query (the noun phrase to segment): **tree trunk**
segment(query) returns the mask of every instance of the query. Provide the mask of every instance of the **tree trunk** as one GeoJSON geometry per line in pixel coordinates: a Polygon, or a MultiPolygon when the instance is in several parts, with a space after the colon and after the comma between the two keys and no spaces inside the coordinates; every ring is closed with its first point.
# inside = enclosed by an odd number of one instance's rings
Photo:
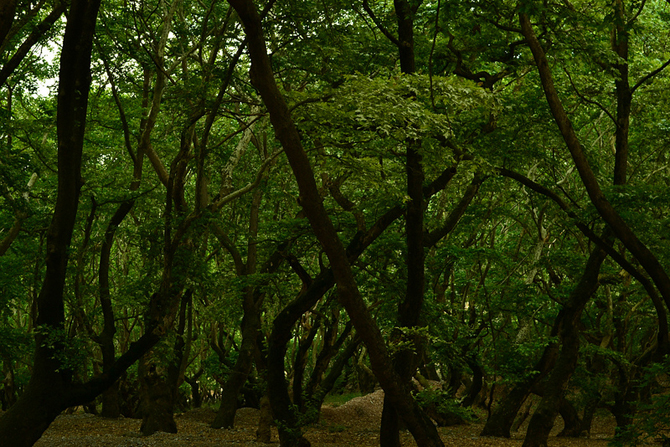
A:
{"type": "MultiPolygon", "coordinates": [[[[530,394],[534,386],[544,378],[554,366],[558,353],[558,344],[552,342],[545,349],[541,358],[534,368],[536,373],[531,375],[523,381],[517,384],[504,396],[499,404],[495,408],[488,419],[480,435],[481,436],[503,437],[510,438],[510,431],[519,410],[530,394]]],[[[563,315],[559,313],[555,320],[551,333],[552,338],[557,335],[561,327],[563,315]]]]}
{"type": "Polygon", "coordinates": [[[384,403],[382,411],[380,431],[380,447],[400,447],[400,431],[399,417],[391,401],[385,395],[384,399],[384,403]]]}
{"type": "Polygon", "coordinates": [[[583,432],[583,421],[581,420],[577,411],[570,401],[564,398],[561,401],[559,408],[559,412],[564,422],[564,428],[556,437],[580,437],[583,432]]]}
{"type": "Polygon", "coordinates": [[[184,380],[188,383],[191,388],[191,404],[193,408],[200,408],[203,402],[202,395],[201,390],[200,392],[199,378],[202,374],[205,371],[201,368],[198,372],[191,377],[184,377],[184,380]]]}
{"type": "MultiPolygon", "coordinates": [[[[216,416],[211,425],[212,428],[232,428],[234,423],[235,416],[238,404],[238,396],[252,369],[256,347],[256,338],[261,327],[260,310],[252,301],[251,305],[245,305],[244,315],[242,325],[242,340],[239,351],[237,360],[230,374],[223,387],[220,406],[216,416]]],[[[248,290],[247,293],[253,295],[253,290],[248,290]]],[[[253,301],[254,297],[249,297],[245,299],[253,301]]]]}
{"type": "MultiPolygon", "coordinates": [[[[567,115],[554,84],[553,77],[543,48],[534,32],[528,15],[522,11],[519,16],[522,32],[534,56],[547,101],[555,121],[571,154],[573,161],[592,203],[602,218],[612,230],[616,236],[638,261],[649,275],[661,294],[667,308],[670,308],[670,278],[666,271],[657,258],[637,236],[614,208],[605,196],[593,171],[585,155],[581,144],[567,115]]],[[[625,180],[625,174],[627,151],[627,142],[617,142],[617,157],[615,165],[615,180],[625,180]]],[[[619,100],[630,101],[633,91],[627,91],[625,87],[619,84],[617,88],[617,95],[619,100]]],[[[618,104],[618,121],[627,120],[627,116],[629,105],[618,104]]],[[[625,138],[627,134],[627,128],[618,130],[622,133],[616,138],[625,138]]],[[[662,349],[667,349],[667,339],[662,341],[662,349]]],[[[667,334],[667,328],[661,328],[660,333],[667,334]]],[[[627,48],[617,48],[617,51],[627,51],[627,48]]]]}
{"type": "MultiPolygon", "coordinates": [[[[291,439],[302,436],[299,427],[290,425],[296,421],[295,417],[291,416],[292,409],[285,378],[284,365],[284,359],[287,344],[290,339],[292,328],[302,315],[315,305],[335,283],[332,269],[326,269],[313,279],[309,286],[296,297],[288,306],[283,309],[275,319],[268,344],[267,369],[268,394],[274,415],[279,422],[280,437],[291,439]],[[285,429],[288,433],[281,435],[285,429]]],[[[356,235],[347,247],[347,252],[352,262],[392,223],[402,215],[402,210],[398,205],[388,211],[365,233],[360,233],[356,235]]],[[[427,194],[432,194],[443,189],[449,176],[444,175],[433,182],[427,194]]]]}
{"type": "MultiPolygon", "coordinates": [[[[249,286],[244,293],[243,307],[244,313],[241,327],[242,331],[242,339],[237,360],[228,379],[223,387],[220,407],[214,420],[211,425],[212,428],[233,428],[239,395],[253,367],[254,358],[258,350],[257,342],[261,327],[261,308],[266,293],[260,291],[264,285],[260,285],[255,288],[249,286]]],[[[257,257],[257,248],[256,243],[259,221],[259,213],[262,196],[262,190],[257,190],[254,194],[250,211],[248,252],[246,265],[240,267],[243,275],[250,275],[256,273],[257,257]]],[[[291,241],[285,241],[279,245],[273,254],[262,267],[262,273],[275,273],[284,260],[283,254],[291,245],[291,241]]]]}
{"type": "Polygon", "coordinates": [[[140,361],[138,375],[140,376],[141,390],[141,403],[142,423],[139,431],[144,435],[148,436],[158,431],[170,433],[177,433],[177,429],[173,414],[174,404],[173,390],[170,386],[167,379],[167,374],[164,367],[156,363],[153,358],[154,356],[151,350],[140,361]]]}
{"type": "Polygon", "coordinates": [[[386,393],[398,411],[402,413],[406,424],[418,444],[423,447],[444,446],[434,425],[423,413],[400,378],[395,372],[384,338],[358,289],[347,254],[327,213],[320,197],[312,169],[287,105],[276,84],[265,44],[260,18],[252,0],[228,0],[237,12],[244,26],[251,60],[250,76],[253,85],[259,92],[269,112],[276,136],[284,149],[299,187],[300,202],[314,232],[321,244],[330,262],[337,286],[338,298],[346,310],[357,332],[368,348],[373,369],[386,393]]]}
{"type": "Polygon", "coordinates": [[[322,341],[323,346],[318,355],[313,369],[311,373],[310,378],[305,388],[305,394],[310,401],[318,388],[321,388],[326,371],[333,357],[340,352],[341,347],[351,332],[352,326],[350,320],[345,326],[341,334],[337,336],[337,330],[339,326],[339,311],[334,312],[333,319],[326,322],[328,326],[322,341]]]}
{"type": "Polygon", "coordinates": [[[466,407],[466,408],[472,406],[476,400],[483,387],[483,381],[484,373],[479,363],[479,362],[475,356],[470,356],[465,360],[470,367],[473,373],[472,383],[469,388],[466,396],[462,402],[461,401],[461,406],[466,407]]]}
{"type": "Polygon", "coordinates": [[[266,392],[261,399],[260,408],[260,413],[258,427],[256,434],[256,438],[257,442],[267,443],[271,443],[271,426],[273,418],[272,407],[271,409],[270,400],[266,392]]]}
{"type": "Polygon", "coordinates": [[[40,328],[36,335],[33,372],[26,390],[14,406],[0,418],[0,438],[5,443],[14,447],[32,446],[61,411],[67,408],[72,375],[70,367],[64,367],[55,358],[64,347],[64,324],[65,320],[63,295],[70,245],[75,224],[80,192],[82,154],[90,81],[90,62],[93,38],[100,0],[72,0],[63,41],[60,66],[57,117],[58,153],[58,194],[53,217],[47,235],[46,275],[37,302],[37,324],[40,328]],[[57,343],[46,343],[49,336],[57,343]]]}
{"type": "Polygon", "coordinates": [[[176,338],[171,359],[164,365],[150,352],[145,355],[140,364],[139,373],[141,387],[142,409],[143,421],[140,428],[141,433],[147,436],[159,431],[170,433],[177,433],[177,428],[174,419],[174,408],[178,397],[179,387],[183,380],[184,362],[187,357],[190,346],[190,340],[185,337],[185,329],[188,321],[192,316],[190,311],[192,291],[188,289],[183,293],[180,300],[179,323],[176,331],[176,338]]]}
{"type": "MultiPolygon", "coordinates": [[[[101,250],[99,273],[99,286],[100,300],[104,324],[102,332],[96,340],[101,347],[103,366],[103,372],[109,372],[115,360],[114,336],[116,331],[114,314],[110,295],[109,274],[111,250],[116,230],[133,207],[135,200],[128,200],[121,204],[109,222],[101,250]]],[[[119,389],[118,384],[114,384],[102,394],[102,417],[115,418],[120,417],[119,389]]]]}
{"type": "Polygon", "coordinates": [[[566,386],[576,367],[579,353],[579,335],[578,324],[583,310],[591,296],[595,293],[598,287],[598,276],[600,268],[606,257],[605,252],[597,247],[591,254],[588,260],[582,277],[566,302],[561,312],[563,315],[561,328],[559,335],[562,346],[558,360],[544,387],[544,394],[541,401],[531,419],[524,442],[523,447],[546,447],[549,434],[552,428],[561,403],[566,386]]]}
{"type": "Polygon", "coordinates": [[[313,423],[318,422],[318,417],[321,407],[326,396],[333,388],[335,384],[348,362],[354,355],[360,343],[359,337],[354,337],[339,354],[325,378],[320,383],[313,393],[309,395],[307,405],[307,414],[314,413],[314,418],[308,420],[313,423]]]}
{"type": "Polygon", "coordinates": [[[281,311],[274,321],[269,341],[267,360],[267,369],[268,397],[275,417],[279,423],[278,427],[281,445],[288,446],[309,445],[303,437],[300,428],[297,423],[297,418],[291,402],[285,377],[284,363],[287,346],[294,325],[304,313],[314,305],[333,285],[333,276],[331,270],[327,270],[315,278],[307,289],[281,311]]]}
{"type": "Polygon", "coordinates": [[[619,371],[619,382],[615,396],[615,401],[611,408],[611,412],[615,418],[616,422],[616,431],[618,432],[625,429],[634,422],[635,406],[635,402],[637,398],[635,390],[635,373],[628,370],[627,365],[617,364],[619,371]]]}
{"type": "Polygon", "coordinates": [[[308,359],[309,348],[311,347],[316,336],[321,323],[321,318],[317,317],[313,323],[309,333],[299,341],[298,347],[293,366],[293,388],[292,392],[293,396],[293,404],[303,414],[305,410],[305,402],[303,394],[303,381],[305,374],[305,370],[308,359]]]}
{"type": "MultiPolygon", "coordinates": [[[[401,328],[414,328],[418,325],[424,299],[425,277],[424,265],[425,259],[423,242],[424,236],[424,214],[423,187],[424,175],[421,152],[421,141],[411,139],[405,143],[407,152],[405,167],[407,179],[407,192],[409,201],[406,213],[407,281],[405,298],[400,303],[398,309],[398,323],[401,328]]],[[[394,7],[397,20],[398,34],[398,50],[402,74],[410,75],[415,72],[414,37],[414,16],[420,2],[412,5],[406,0],[394,0],[394,7]]],[[[410,381],[421,357],[417,354],[424,349],[424,341],[417,336],[409,336],[414,345],[397,353],[393,363],[400,379],[406,388],[410,388],[410,381]]],[[[393,402],[389,395],[385,393],[380,432],[380,446],[385,447],[400,447],[398,417],[398,409],[393,407],[393,402]]],[[[405,338],[401,335],[395,339],[398,341],[405,338]]]]}
{"type": "Polygon", "coordinates": [[[117,381],[102,394],[102,405],[101,416],[107,418],[118,418],[121,414],[121,409],[119,391],[119,385],[117,381]]]}

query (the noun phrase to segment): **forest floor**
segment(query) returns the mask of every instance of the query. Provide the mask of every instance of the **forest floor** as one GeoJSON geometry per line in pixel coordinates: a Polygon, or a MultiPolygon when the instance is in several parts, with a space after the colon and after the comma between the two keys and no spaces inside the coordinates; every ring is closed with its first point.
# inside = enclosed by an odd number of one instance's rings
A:
{"type": "MultiPolygon", "coordinates": [[[[213,429],[208,426],[215,416],[214,410],[201,408],[175,416],[178,434],[159,433],[146,437],[139,435],[140,419],[106,419],[82,413],[60,415],[37,443],[35,447],[123,447],[138,446],[193,447],[250,446],[259,447],[267,445],[254,441],[259,412],[255,409],[245,408],[238,410],[234,428],[229,430],[213,429]]],[[[338,447],[379,446],[379,429],[383,396],[380,391],[372,394],[356,398],[340,406],[324,406],[320,423],[306,428],[305,437],[316,447],[338,447]]],[[[439,432],[446,446],[470,447],[487,446],[499,446],[504,447],[521,446],[527,422],[509,439],[479,437],[484,421],[459,426],[439,428],[439,432]]],[[[603,416],[595,418],[590,438],[558,438],[554,436],[561,428],[562,423],[559,417],[549,442],[549,446],[592,447],[606,447],[614,434],[614,420],[603,416]]],[[[416,446],[408,431],[401,433],[403,446],[416,446]]],[[[273,427],[273,444],[278,445],[277,429],[273,427]]]]}

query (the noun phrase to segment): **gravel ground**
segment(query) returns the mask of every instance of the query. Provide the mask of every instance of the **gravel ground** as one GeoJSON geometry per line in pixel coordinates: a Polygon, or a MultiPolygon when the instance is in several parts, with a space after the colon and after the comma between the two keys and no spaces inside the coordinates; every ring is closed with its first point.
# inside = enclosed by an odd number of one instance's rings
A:
{"type": "MultiPolygon", "coordinates": [[[[243,407],[237,413],[234,430],[218,430],[208,427],[215,414],[212,409],[197,409],[176,416],[178,434],[158,433],[145,438],[139,434],[140,420],[123,418],[112,420],[81,413],[59,416],[36,444],[37,447],[119,447],[142,446],[189,447],[266,446],[255,441],[259,410],[243,407]]],[[[356,398],[339,407],[323,407],[321,422],[305,429],[305,437],[316,447],[333,447],[378,446],[383,393],[379,392],[356,398]]],[[[478,437],[484,422],[476,422],[462,426],[439,428],[440,435],[446,446],[469,447],[489,446],[518,447],[522,446],[525,425],[509,439],[487,438],[478,437]]],[[[596,418],[590,439],[550,438],[548,446],[606,447],[613,434],[614,424],[612,418],[596,418]]],[[[403,446],[416,446],[409,432],[402,431],[401,438],[403,446]]],[[[279,445],[277,431],[273,429],[272,445],[279,445]]],[[[553,434],[561,429],[560,417],[553,434]]]]}

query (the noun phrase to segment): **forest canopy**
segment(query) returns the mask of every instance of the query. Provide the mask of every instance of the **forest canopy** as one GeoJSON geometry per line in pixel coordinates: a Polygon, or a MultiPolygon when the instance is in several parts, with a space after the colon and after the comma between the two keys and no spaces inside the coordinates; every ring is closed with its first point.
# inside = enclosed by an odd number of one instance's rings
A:
{"type": "Polygon", "coordinates": [[[596,412],[608,412],[616,419],[615,445],[630,445],[655,439],[670,443],[669,419],[670,199],[670,3],[659,0],[566,1],[496,0],[293,1],[214,0],[4,0],[0,5],[0,360],[0,438],[17,447],[32,446],[61,411],[77,406],[105,417],[142,418],[141,433],[176,432],[174,413],[208,404],[218,409],[213,428],[231,428],[239,406],[261,408],[258,441],[269,442],[270,422],[275,420],[282,446],[309,446],[301,428],[316,421],[327,395],[385,390],[379,445],[398,447],[401,425],[423,446],[443,446],[436,427],[485,417],[482,436],[508,437],[526,401],[537,395],[523,447],[543,447],[557,418],[563,418],[563,436],[587,436],[596,412]]]}

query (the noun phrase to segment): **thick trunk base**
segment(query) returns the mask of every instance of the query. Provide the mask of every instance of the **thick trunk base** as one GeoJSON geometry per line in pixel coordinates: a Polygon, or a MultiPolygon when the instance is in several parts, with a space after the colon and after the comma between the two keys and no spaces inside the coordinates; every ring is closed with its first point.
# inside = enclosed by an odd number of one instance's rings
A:
{"type": "Polygon", "coordinates": [[[399,418],[397,412],[385,396],[382,414],[380,432],[380,447],[401,447],[399,433],[400,429],[399,422],[399,418]]]}
{"type": "Polygon", "coordinates": [[[261,399],[260,406],[260,412],[259,423],[258,428],[256,434],[256,438],[258,442],[267,443],[271,443],[271,426],[273,419],[272,410],[269,398],[266,393],[261,399]]]}
{"type": "Polygon", "coordinates": [[[177,429],[173,414],[174,406],[174,400],[173,391],[165,377],[163,377],[156,365],[150,363],[147,365],[140,365],[142,385],[142,423],[139,431],[144,435],[148,436],[158,431],[170,433],[177,433],[177,429]]]}
{"type": "Polygon", "coordinates": [[[117,381],[116,383],[102,394],[102,405],[101,416],[107,418],[119,418],[121,414],[120,400],[119,395],[119,385],[117,381]]]}

